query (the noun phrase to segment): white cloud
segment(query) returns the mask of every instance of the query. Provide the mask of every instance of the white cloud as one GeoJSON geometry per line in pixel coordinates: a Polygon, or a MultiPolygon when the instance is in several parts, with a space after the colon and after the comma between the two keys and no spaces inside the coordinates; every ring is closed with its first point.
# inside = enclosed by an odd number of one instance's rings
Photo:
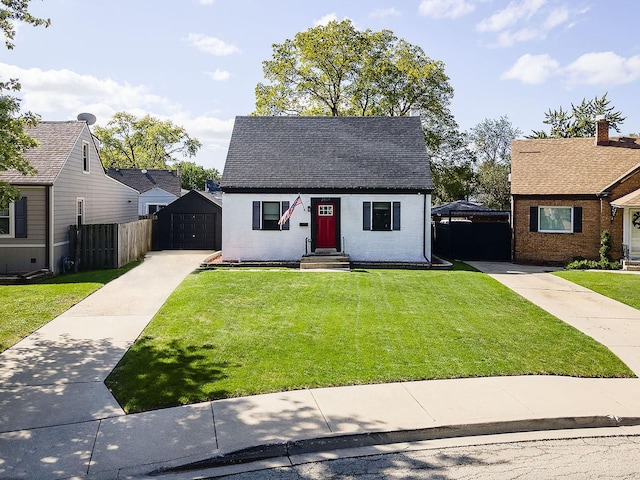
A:
{"type": "Polygon", "coordinates": [[[216,0],[198,0],[199,3],[203,5],[210,5],[214,3],[215,3],[216,0]]]}
{"type": "Polygon", "coordinates": [[[337,14],[333,12],[334,13],[330,13],[323,16],[319,19],[315,21],[314,22],[314,26],[326,25],[332,21],[338,21],[338,19],[337,14]]]}
{"type": "Polygon", "coordinates": [[[225,42],[217,38],[205,35],[205,34],[190,33],[187,38],[186,41],[200,51],[217,56],[225,56],[242,52],[239,48],[234,45],[225,42]]]}
{"type": "Polygon", "coordinates": [[[372,18],[385,18],[393,16],[400,16],[401,12],[392,7],[391,8],[381,9],[377,9],[371,12],[369,16],[372,18]]]}
{"type": "Polygon", "coordinates": [[[532,28],[524,28],[515,32],[509,31],[499,32],[497,39],[497,43],[492,45],[496,47],[507,47],[520,42],[530,41],[540,37],[542,34],[539,30],[532,28]]]}
{"type": "Polygon", "coordinates": [[[543,28],[546,30],[550,30],[559,26],[567,22],[569,18],[569,11],[565,8],[559,8],[552,11],[547,17],[543,24],[543,28]]]}
{"type": "Polygon", "coordinates": [[[422,1],[419,7],[419,14],[425,16],[436,18],[448,18],[455,19],[475,11],[475,5],[473,2],[466,0],[422,0],[422,1]]]}
{"type": "Polygon", "coordinates": [[[482,20],[476,27],[479,32],[497,32],[509,29],[515,26],[521,19],[529,18],[533,15],[545,4],[547,0],[524,0],[520,2],[511,1],[509,5],[502,10],[498,11],[488,18],[482,20]]]}
{"type": "Polygon", "coordinates": [[[222,170],[224,159],[233,127],[234,119],[219,119],[210,114],[194,117],[178,103],[153,93],[150,87],[145,85],[134,85],[109,78],[101,79],[94,76],[81,74],[68,70],[43,70],[36,68],[26,69],[0,62],[0,78],[19,78],[22,88],[17,96],[22,99],[21,107],[23,111],[32,111],[41,115],[44,120],[74,120],[79,112],[92,112],[97,118],[97,124],[104,126],[116,112],[125,111],[139,117],[149,114],[163,120],[170,120],[186,129],[190,136],[197,137],[204,146],[193,161],[206,167],[214,167],[222,170]]]}
{"type": "Polygon", "coordinates": [[[215,71],[211,72],[206,72],[207,75],[211,78],[216,81],[223,81],[229,79],[231,75],[230,72],[224,70],[216,69],[215,71]]]}
{"type": "Polygon", "coordinates": [[[584,54],[563,69],[567,82],[571,85],[583,84],[607,86],[620,85],[634,82],[640,78],[640,56],[635,56],[628,58],[624,58],[610,51],[608,52],[596,52],[584,54]]]}
{"type": "Polygon", "coordinates": [[[525,54],[519,58],[511,68],[500,77],[504,79],[518,80],[527,84],[539,84],[543,83],[549,78],[557,74],[560,67],[558,62],[547,54],[537,55],[525,54]]]}

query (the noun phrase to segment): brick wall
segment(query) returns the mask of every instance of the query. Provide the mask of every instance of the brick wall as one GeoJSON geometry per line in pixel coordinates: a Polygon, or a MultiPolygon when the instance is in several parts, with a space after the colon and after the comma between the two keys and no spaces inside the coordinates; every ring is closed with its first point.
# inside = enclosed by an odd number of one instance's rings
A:
{"type": "Polygon", "coordinates": [[[563,264],[577,257],[592,259],[599,259],[600,237],[602,229],[608,229],[612,235],[613,242],[612,254],[618,259],[620,252],[618,247],[622,241],[622,220],[617,215],[612,225],[610,221],[610,207],[607,201],[598,199],[594,195],[593,199],[573,199],[569,197],[514,197],[514,261],[518,263],[563,264]],[[551,206],[582,207],[582,233],[545,233],[529,231],[530,207],[536,206],[551,206]]]}

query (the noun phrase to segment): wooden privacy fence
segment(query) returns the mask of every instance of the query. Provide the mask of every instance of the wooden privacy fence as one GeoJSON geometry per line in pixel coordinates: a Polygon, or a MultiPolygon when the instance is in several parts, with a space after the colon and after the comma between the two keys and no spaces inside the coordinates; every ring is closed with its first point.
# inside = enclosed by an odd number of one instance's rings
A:
{"type": "Polygon", "coordinates": [[[141,257],[151,249],[153,221],[148,219],[119,224],[93,224],[77,226],[70,225],[70,259],[73,263],[73,271],[82,271],[109,268],[119,268],[141,257]]]}

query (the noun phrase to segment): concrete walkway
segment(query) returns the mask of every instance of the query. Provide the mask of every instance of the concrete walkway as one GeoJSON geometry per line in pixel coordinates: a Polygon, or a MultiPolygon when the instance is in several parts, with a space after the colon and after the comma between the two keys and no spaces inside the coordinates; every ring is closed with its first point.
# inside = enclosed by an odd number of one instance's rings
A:
{"type": "MultiPolygon", "coordinates": [[[[0,356],[0,478],[139,478],[159,469],[166,473],[153,478],[189,478],[227,473],[248,467],[236,464],[243,459],[262,459],[253,466],[284,465],[327,457],[327,450],[395,444],[393,448],[409,448],[407,442],[477,435],[475,443],[489,440],[491,434],[597,427],[612,433],[640,433],[640,383],[639,379],[585,379],[545,376],[478,378],[315,389],[222,400],[126,416],[102,382],[174,288],[207,254],[203,252],[165,252],[151,254],[140,267],[113,281],[0,356]],[[176,472],[167,469],[198,461],[197,470],[176,472]]],[[[640,373],[640,312],[536,269],[526,269],[512,264],[473,264],[499,281],[612,348],[636,373],[640,373]]]]}

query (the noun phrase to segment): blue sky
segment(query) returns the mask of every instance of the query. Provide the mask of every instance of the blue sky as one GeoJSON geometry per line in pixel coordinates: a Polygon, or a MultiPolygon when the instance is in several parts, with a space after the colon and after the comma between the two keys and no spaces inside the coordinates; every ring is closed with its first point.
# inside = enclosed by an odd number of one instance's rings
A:
{"type": "Polygon", "coordinates": [[[544,112],[607,93],[613,105],[627,117],[621,133],[640,132],[640,36],[637,32],[640,3],[636,0],[375,0],[108,0],[32,0],[31,11],[39,16],[52,18],[48,29],[19,25],[14,50],[0,49],[0,78],[20,78],[23,109],[39,113],[44,120],[70,120],[81,112],[92,112],[102,126],[119,110],[142,116],[147,113],[185,127],[204,144],[195,162],[222,170],[235,115],[248,115],[254,110],[256,84],[263,80],[261,61],[271,58],[272,45],[323,22],[350,18],[359,29],[390,30],[397,36],[421,47],[431,58],[442,61],[455,93],[451,109],[462,130],[467,130],[486,118],[497,119],[504,114],[526,134],[543,127],[544,112]]]}

